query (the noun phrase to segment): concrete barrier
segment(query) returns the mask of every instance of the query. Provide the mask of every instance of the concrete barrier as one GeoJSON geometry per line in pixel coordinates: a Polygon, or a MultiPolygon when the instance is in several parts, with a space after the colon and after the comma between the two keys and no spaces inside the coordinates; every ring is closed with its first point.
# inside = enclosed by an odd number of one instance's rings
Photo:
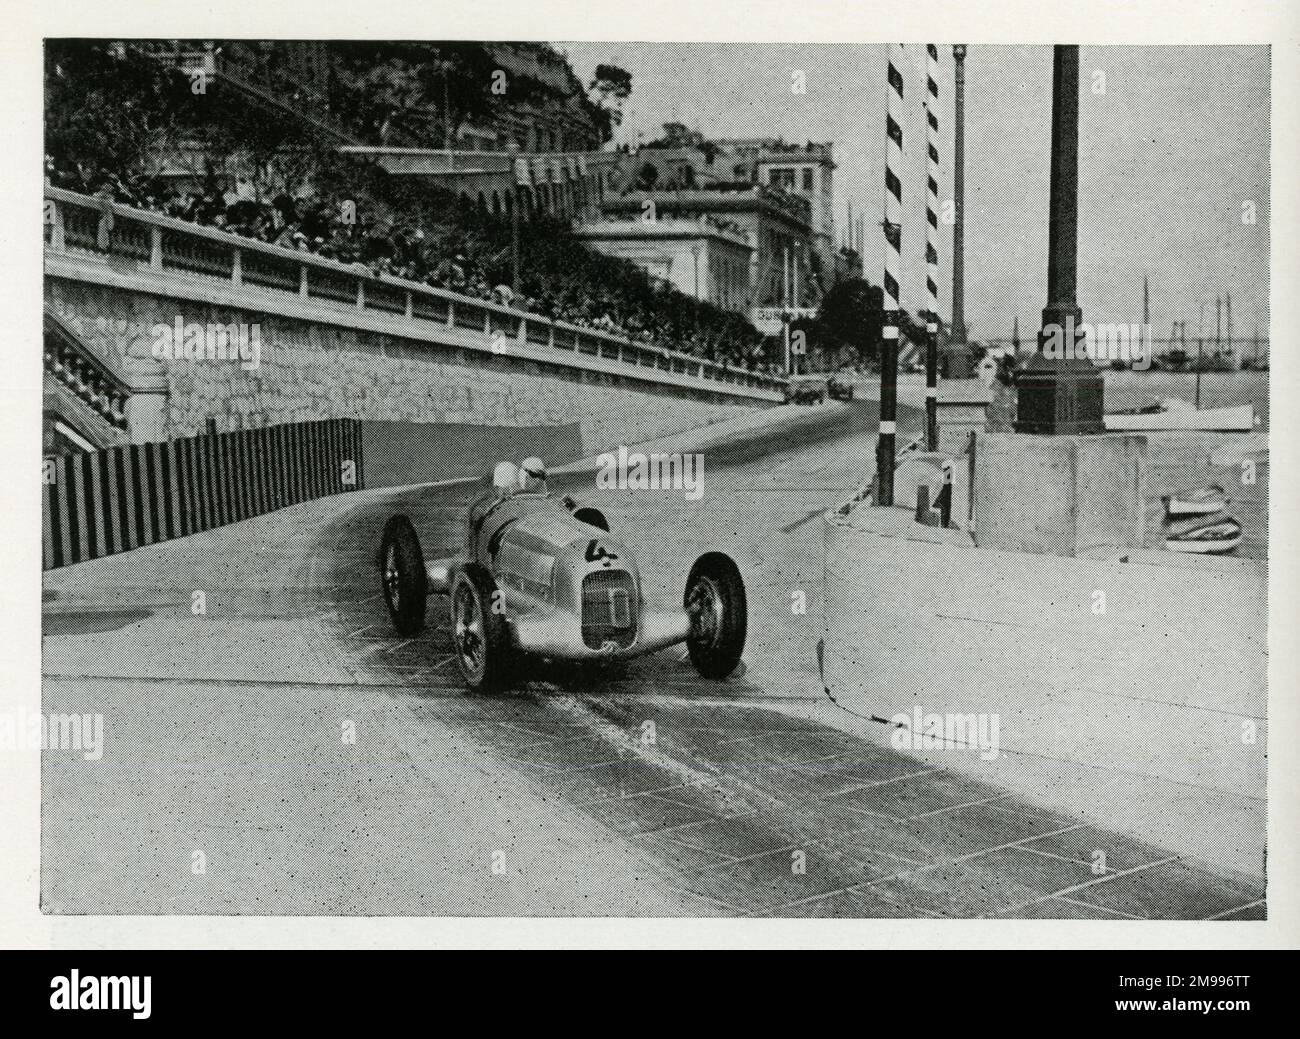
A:
{"type": "MultiPolygon", "coordinates": [[[[1033,762],[1025,793],[1072,810],[1125,818],[1210,861],[1259,874],[1262,870],[1267,688],[1267,582],[1264,562],[1241,559],[1200,560],[1192,566],[1170,553],[1135,550],[1094,559],[977,549],[967,533],[920,527],[904,510],[862,507],[829,521],[828,552],[826,682],[838,700],[858,713],[888,719],[916,711],[999,716],[1001,753],[1033,762]]],[[[994,770],[968,748],[939,753],[945,764],[994,770]]]]}
{"type": "Polygon", "coordinates": [[[497,426],[451,423],[367,422],[360,423],[365,463],[364,481],[367,488],[391,487],[489,476],[495,463],[505,458],[517,462],[529,456],[539,456],[551,467],[574,461],[583,455],[582,435],[578,423],[538,427],[497,426]]]}

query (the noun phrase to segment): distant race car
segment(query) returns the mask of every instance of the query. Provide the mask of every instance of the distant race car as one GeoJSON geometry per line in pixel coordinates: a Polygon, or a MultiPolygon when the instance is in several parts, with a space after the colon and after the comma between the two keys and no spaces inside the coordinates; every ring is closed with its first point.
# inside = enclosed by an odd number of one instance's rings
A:
{"type": "Polygon", "coordinates": [[[828,396],[828,387],[826,377],[819,375],[794,375],[788,379],[785,389],[785,402],[802,405],[824,403],[828,396]]]}
{"type": "Polygon", "coordinates": [[[855,388],[854,384],[845,373],[840,373],[830,377],[827,383],[827,391],[830,399],[838,401],[853,401],[855,388]]]}
{"type": "Polygon", "coordinates": [[[747,629],[746,590],[737,566],[727,554],[712,551],[697,558],[688,575],[681,609],[651,610],[644,602],[636,561],[623,543],[610,536],[608,521],[598,509],[549,494],[543,466],[537,459],[527,459],[519,469],[507,461],[498,465],[491,489],[468,506],[464,550],[454,557],[425,561],[415,527],[406,515],[393,516],[385,525],[379,557],[384,597],[395,628],[401,635],[415,636],[423,630],[428,594],[448,595],[454,654],[466,686],[479,691],[509,686],[522,673],[521,660],[529,656],[583,662],[626,660],[684,642],[695,669],[705,678],[724,679],[736,669],[743,652],[747,629]]]}

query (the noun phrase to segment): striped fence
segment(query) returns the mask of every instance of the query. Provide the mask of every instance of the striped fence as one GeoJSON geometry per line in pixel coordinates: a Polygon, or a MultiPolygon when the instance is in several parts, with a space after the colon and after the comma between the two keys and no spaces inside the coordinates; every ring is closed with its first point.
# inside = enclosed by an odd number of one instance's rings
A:
{"type": "Polygon", "coordinates": [[[43,474],[42,522],[44,570],[76,563],[211,529],[315,498],[359,489],[363,483],[361,423],[353,418],[277,425],[156,443],[135,444],[45,458],[43,474]]]}

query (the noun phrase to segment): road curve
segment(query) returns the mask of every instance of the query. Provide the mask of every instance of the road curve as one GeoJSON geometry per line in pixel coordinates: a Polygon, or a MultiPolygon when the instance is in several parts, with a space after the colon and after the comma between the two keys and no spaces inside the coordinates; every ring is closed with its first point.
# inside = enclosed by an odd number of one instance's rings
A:
{"type": "Polygon", "coordinates": [[[308,504],[205,534],[49,573],[46,580],[44,710],[104,715],[103,758],[48,752],[43,766],[42,897],[46,912],[511,915],[753,915],[1259,918],[1263,912],[1261,882],[1106,829],[975,776],[891,748],[882,727],[849,716],[826,699],[815,669],[823,566],[821,511],[863,481],[872,466],[874,407],[861,402],[825,438],[737,445],[704,454],[704,495],[696,502],[679,492],[597,492],[590,476],[569,478],[566,491],[598,502],[641,563],[648,596],[676,601],[690,560],[706,548],[725,548],[742,566],[752,605],[744,672],[721,684],[698,679],[678,648],[594,679],[539,665],[518,691],[488,698],[464,693],[449,658],[443,602],[432,600],[427,634],[410,641],[393,636],[379,594],[373,555],[384,520],[395,511],[411,515],[431,555],[456,541],[466,485],[373,491],[308,504]]]}

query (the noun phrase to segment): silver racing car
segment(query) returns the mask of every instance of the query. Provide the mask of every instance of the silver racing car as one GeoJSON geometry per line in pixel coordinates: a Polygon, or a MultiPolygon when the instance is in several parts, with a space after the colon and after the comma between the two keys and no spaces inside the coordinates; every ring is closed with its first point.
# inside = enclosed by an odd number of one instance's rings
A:
{"type": "Polygon", "coordinates": [[[454,655],[467,686],[478,691],[509,686],[521,674],[520,661],[526,656],[581,662],[622,661],[684,642],[696,670],[704,677],[723,680],[735,670],[742,656],[747,630],[746,592],[737,566],[727,554],[713,551],[700,556],[689,570],[681,609],[650,609],[644,602],[636,561],[624,544],[610,535],[608,522],[600,511],[548,493],[542,462],[528,458],[519,469],[509,462],[497,466],[492,489],[469,505],[462,553],[446,559],[425,560],[416,530],[407,515],[393,516],[385,526],[379,558],[384,596],[396,630],[409,637],[423,631],[428,594],[448,595],[454,655]]]}

